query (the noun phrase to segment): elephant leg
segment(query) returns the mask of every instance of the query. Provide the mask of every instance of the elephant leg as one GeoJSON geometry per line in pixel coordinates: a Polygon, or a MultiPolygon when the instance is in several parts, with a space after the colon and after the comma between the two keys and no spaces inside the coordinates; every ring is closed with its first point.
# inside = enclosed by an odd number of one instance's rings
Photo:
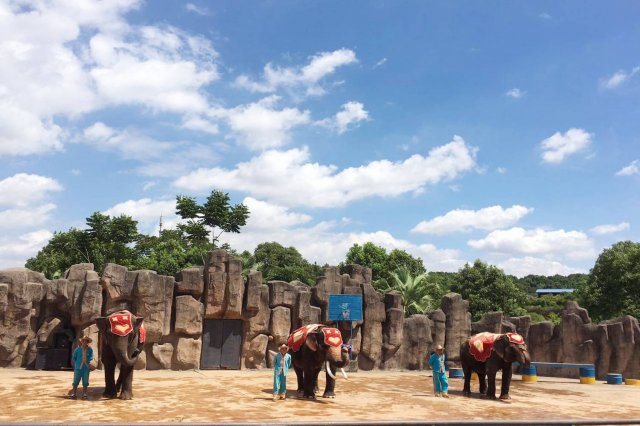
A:
{"type": "Polygon", "coordinates": [[[463,396],[470,396],[470,385],[471,377],[473,370],[468,366],[463,366],[464,378],[463,392],[463,396]]]}
{"type": "Polygon", "coordinates": [[[297,381],[297,396],[300,398],[304,396],[304,370],[294,365],[294,370],[296,375],[297,381]]]}
{"type": "Polygon", "coordinates": [[[487,395],[486,393],[487,398],[492,399],[496,399],[495,393],[496,389],[496,375],[497,371],[493,368],[489,368],[487,372],[488,385],[487,390],[487,395]]]}
{"type": "Polygon", "coordinates": [[[117,394],[115,379],[115,372],[116,360],[114,356],[110,347],[105,346],[102,354],[102,359],[105,378],[105,388],[103,392],[103,396],[109,398],[115,398],[117,394]]]}
{"type": "Polygon", "coordinates": [[[313,399],[315,398],[314,388],[316,380],[316,374],[312,366],[305,366],[304,370],[303,391],[304,389],[303,397],[313,399]]]}
{"type": "Polygon", "coordinates": [[[323,398],[335,398],[335,379],[331,378],[328,373],[325,373],[326,379],[326,383],[325,390],[323,396],[323,398]]]}
{"type": "Polygon", "coordinates": [[[133,372],[134,366],[129,367],[125,367],[121,366],[120,372],[120,376],[118,380],[121,384],[121,388],[120,399],[129,400],[133,398],[132,388],[133,372]]]}
{"type": "Polygon", "coordinates": [[[502,379],[500,399],[505,400],[511,399],[509,395],[510,384],[512,375],[512,367],[511,363],[507,363],[503,368],[502,373],[502,379]]]}
{"type": "Polygon", "coordinates": [[[486,374],[477,373],[479,382],[479,390],[480,394],[485,395],[487,391],[486,374]]]}

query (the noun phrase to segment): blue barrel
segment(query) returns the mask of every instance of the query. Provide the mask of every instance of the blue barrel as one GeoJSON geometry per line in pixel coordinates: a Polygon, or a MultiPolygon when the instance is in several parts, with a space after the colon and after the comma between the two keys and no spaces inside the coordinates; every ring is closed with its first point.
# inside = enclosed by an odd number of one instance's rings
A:
{"type": "Polygon", "coordinates": [[[591,377],[596,377],[596,372],[594,367],[580,367],[579,369],[579,373],[580,377],[586,377],[584,378],[591,377]]]}
{"type": "Polygon", "coordinates": [[[606,377],[606,380],[607,384],[621,385],[623,383],[623,379],[622,374],[612,373],[608,373],[606,377]]]}
{"type": "Polygon", "coordinates": [[[449,371],[449,378],[464,378],[464,373],[462,369],[460,368],[451,368],[449,371]]]}
{"type": "Polygon", "coordinates": [[[535,366],[533,365],[528,366],[530,367],[522,367],[521,370],[521,374],[523,375],[527,375],[536,376],[537,374],[537,370],[535,366]]]}

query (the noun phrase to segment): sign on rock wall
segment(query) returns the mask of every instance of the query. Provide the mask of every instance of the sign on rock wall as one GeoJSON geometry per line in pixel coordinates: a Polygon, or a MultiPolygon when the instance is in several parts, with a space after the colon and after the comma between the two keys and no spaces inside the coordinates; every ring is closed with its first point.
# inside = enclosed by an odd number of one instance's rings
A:
{"type": "Polygon", "coordinates": [[[361,295],[331,294],[329,295],[328,312],[328,319],[334,321],[359,321],[363,320],[362,307],[363,304],[361,295]]]}

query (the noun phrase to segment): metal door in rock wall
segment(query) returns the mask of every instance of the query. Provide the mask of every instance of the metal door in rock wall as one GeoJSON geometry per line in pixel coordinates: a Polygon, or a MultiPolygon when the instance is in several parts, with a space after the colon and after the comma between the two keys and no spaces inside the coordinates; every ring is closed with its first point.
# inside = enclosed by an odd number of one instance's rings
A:
{"type": "Polygon", "coordinates": [[[240,361],[242,338],[243,320],[232,320],[214,319],[214,320],[204,320],[201,360],[200,369],[240,369],[240,361]]]}

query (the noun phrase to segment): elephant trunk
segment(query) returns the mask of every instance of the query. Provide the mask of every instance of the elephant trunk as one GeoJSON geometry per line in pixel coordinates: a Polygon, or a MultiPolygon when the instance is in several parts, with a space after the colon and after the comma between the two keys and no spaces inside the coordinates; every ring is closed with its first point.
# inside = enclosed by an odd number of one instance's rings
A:
{"type": "Polygon", "coordinates": [[[113,352],[118,363],[119,363],[123,366],[128,367],[133,367],[137,360],[137,356],[129,356],[129,351],[130,347],[122,345],[113,345],[112,348],[113,352]]]}
{"type": "Polygon", "coordinates": [[[527,367],[530,365],[531,359],[528,351],[526,350],[521,350],[523,351],[518,351],[517,357],[517,361],[519,362],[521,366],[527,367]]]}

